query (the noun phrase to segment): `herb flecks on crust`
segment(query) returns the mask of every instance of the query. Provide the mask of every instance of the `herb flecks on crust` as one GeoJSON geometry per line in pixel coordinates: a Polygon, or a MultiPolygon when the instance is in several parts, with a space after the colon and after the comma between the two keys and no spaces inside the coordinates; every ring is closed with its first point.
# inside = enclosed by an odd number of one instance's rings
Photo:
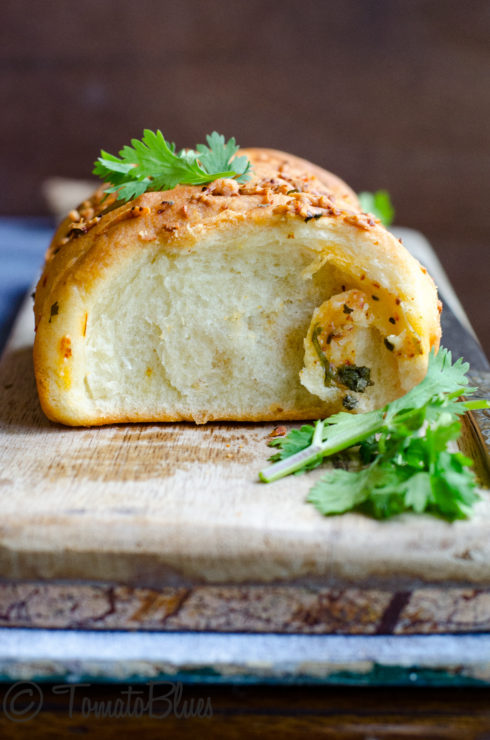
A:
{"type": "Polygon", "coordinates": [[[95,170],[105,182],[92,196],[70,212],[51,247],[48,258],[55,256],[61,248],[97,227],[99,232],[128,219],[161,216],[159,230],[168,232],[169,238],[176,239],[195,223],[207,222],[218,209],[221,221],[226,220],[226,214],[245,213],[251,210],[261,211],[261,219],[280,217],[301,219],[313,228],[323,228],[323,218],[338,220],[363,231],[375,230],[379,224],[373,215],[362,211],[354,193],[335,176],[291,155],[271,150],[245,149],[238,155],[238,148],[233,138],[227,141],[215,132],[207,137],[207,144],[199,144],[195,150],[183,150],[177,154],[161,133],[165,155],[170,161],[168,168],[157,173],[158,156],[152,157],[153,149],[147,146],[148,141],[159,141],[159,133],[149,132],[138,144],[121,149],[119,157],[103,152],[95,164],[95,170]],[[134,200],[140,191],[142,200],[134,200]]]}

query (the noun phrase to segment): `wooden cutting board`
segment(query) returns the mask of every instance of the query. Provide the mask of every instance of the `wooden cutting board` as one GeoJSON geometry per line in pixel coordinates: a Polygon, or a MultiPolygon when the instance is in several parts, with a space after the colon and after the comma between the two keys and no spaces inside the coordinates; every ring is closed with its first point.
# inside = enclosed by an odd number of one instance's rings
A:
{"type": "MultiPolygon", "coordinates": [[[[69,429],[49,423],[40,410],[34,383],[31,358],[33,335],[32,307],[26,301],[0,366],[0,626],[42,628],[301,633],[393,634],[482,632],[490,629],[490,547],[489,542],[490,504],[486,493],[472,520],[451,525],[429,517],[404,516],[392,522],[379,523],[354,514],[325,520],[303,499],[319,471],[266,486],[256,478],[270,451],[266,445],[271,425],[130,425],[91,429],[69,429]]],[[[444,344],[472,361],[477,386],[488,388],[488,366],[471,332],[471,328],[431,248],[419,233],[406,230],[397,234],[435,276],[447,308],[443,311],[444,344]]],[[[467,423],[465,441],[484,479],[490,427],[490,417],[481,412],[467,423]]]]}
{"type": "Polygon", "coordinates": [[[429,516],[406,515],[383,523],[355,514],[325,518],[304,501],[308,490],[322,470],[288,478],[266,486],[258,481],[257,474],[271,452],[266,445],[272,424],[213,424],[198,427],[188,424],[137,424],[88,429],[65,428],[47,421],[39,407],[33,376],[31,353],[33,336],[31,304],[26,301],[2,360],[0,371],[0,461],[0,577],[11,579],[80,579],[159,588],[200,583],[246,583],[347,584],[401,588],[402,584],[433,583],[490,586],[490,497],[485,492],[472,520],[450,524],[429,516]]]}

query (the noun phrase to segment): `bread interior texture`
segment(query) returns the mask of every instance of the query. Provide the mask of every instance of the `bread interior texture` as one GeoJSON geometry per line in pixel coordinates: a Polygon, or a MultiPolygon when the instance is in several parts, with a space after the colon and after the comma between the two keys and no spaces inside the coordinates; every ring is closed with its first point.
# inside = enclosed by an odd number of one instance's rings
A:
{"type": "MultiPolygon", "coordinates": [[[[215,419],[310,418],[337,408],[344,393],[335,388],[330,399],[322,399],[307,390],[299,380],[304,358],[304,342],[314,309],[347,286],[348,277],[330,262],[319,264],[319,253],[300,238],[277,237],[277,231],[256,229],[230,239],[229,235],[216,235],[192,248],[146,245],[137,257],[132,249],[131,259],[122,259],[101,291],[96,291],[87,322],[84,389],[96,412],[103,415],[122,414],[165,420],[189,419],[201,423],[215,419]]],[[[366,361],[372,364],[374,381],[387,370],[381,367],[378,349],[381,343],[365,336],[366,361]]],[[[397,396],[398,387],[387,394],[397,396]]]]}

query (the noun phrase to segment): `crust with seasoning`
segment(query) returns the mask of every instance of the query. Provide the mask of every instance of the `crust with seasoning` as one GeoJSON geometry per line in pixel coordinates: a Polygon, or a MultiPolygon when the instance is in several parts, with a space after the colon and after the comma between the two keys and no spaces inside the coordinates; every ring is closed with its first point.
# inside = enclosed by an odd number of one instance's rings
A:
{"type": "Polygon", "coordinates": [[[171,191],[147,193],[121,206],[112,195],[104,199],[102,188],[63,221],[52,240],[35,297],[36,337],[34,347],[35,374],[42,408],[50,419],[74,426],[138,421],[287,420],[316,418],[340,410],[365,411],[393,400],[424,378],[430,349],[438,346],[440,337],[439,305],[434,283],[421,266],[374,216],[361,212],[355,193],[337,177],[299,158],[272,150],[241,150],[251,159],[254,175],[245,185],[225,178],[204,186],[178,186],[171,191]]]}

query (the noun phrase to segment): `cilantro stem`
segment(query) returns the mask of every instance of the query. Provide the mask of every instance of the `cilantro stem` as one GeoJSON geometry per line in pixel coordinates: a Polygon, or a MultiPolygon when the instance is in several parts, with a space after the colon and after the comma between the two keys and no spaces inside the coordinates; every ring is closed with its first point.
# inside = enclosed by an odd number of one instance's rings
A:
{"type": "Polygon", "coordinates": [[[346,430],[342,433],[335,433],[335,425],[331,425],[332,439],[322,440],[325,423],[325,420],[316,422],[311,445],[297,453],[285,459],[275,463],[259,472],[259,478],[262,482],[270,483],[298,471],[319,459],[330,456],[362,441],[381,430],[383,426],[383,416],[381,412],[373,412],[357,417],[358,421],[355,431],[346,430]]]}
{"type": "Polygon", "coordinates": [[[315,424],[313,437],[312,440],[312,445],[317,446],[322,444],[323,440],[323,432],[325,421],[323,420],[318,420],[315,424]]]}
{"type": "Polygon", "coordinates": [[[478,399],[480,400],[468,401],[464,401],[463,403],[466,410],[474,410],[487,409],[489,408],[487,399],[478,399]]]}

